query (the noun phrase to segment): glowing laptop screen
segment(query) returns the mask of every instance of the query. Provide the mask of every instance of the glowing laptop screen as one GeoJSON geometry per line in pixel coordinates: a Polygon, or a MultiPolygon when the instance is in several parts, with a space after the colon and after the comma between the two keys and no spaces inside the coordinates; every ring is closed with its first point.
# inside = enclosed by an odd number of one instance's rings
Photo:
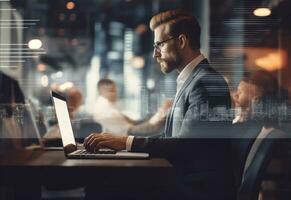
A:
{"type": "Polygon", "coordinates": [[[66,101],[53,96],[53,98],[56,114],[59,126],[63,144],[64,147],[70,144],[76,145],[73,132],[70,119],[66,101]]]}

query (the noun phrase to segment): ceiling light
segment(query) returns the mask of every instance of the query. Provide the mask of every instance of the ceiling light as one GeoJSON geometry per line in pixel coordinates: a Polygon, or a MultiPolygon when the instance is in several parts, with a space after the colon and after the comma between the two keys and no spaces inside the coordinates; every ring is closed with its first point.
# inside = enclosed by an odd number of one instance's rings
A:
{"type": "Polygon", "coordinates": [[[280,52],[272,52],[262,57],[256,58],[255,60],[255,64],[260,67],[266,70],[271,71],[279,70],[283,68],[284,64],[283,58],[283,54],[280,52]]]}
{"type": "Polygon", "coordinates": [[[132,66],[137,69],[140,69],[144,67],[145,63],[145,59],[143,57],[139,56],[134,56],[132,59],[132,66]]]}
{"type": "Polygon", "coordinates": [[[74,85],[72,82],[66,82],[62,84],[59,86],[59,87],[61,91],[64,91],[75,86],[74,85]]]}
{"type": "Polygon", "coordinates": [[[58,72],[51,74],[51,78],[54,79],[62,78],[63,74],[63,72],[62,71],[58,71],[58,72]]]}
{"type": "Polygon", "coordinates": [[[154,79],[151,79],[151,78],[147,80],[147,88],[151,90],[154,89],[155,85],[155,83],[154,79]]]}
{"type": "Polygon", "coordinates": [[[75,3],[71,1],[69,2],[67,2],[66,7],[68,10],[71,10],[75,8],[75,3]]]}
{"type": "Polygon", "coordinates": [[[40,49],[42,45],[42,44],[41,40],[37,39],[33,39],[28,42],[28,47],[31,49],[40,49]]]}
{"type": "Polygon", "coordinates": [[[268,8],[258,8],[254,10],[253,14],[256,16],[261,17],[265,17],[271,15],[271,10],[268,8]]]}

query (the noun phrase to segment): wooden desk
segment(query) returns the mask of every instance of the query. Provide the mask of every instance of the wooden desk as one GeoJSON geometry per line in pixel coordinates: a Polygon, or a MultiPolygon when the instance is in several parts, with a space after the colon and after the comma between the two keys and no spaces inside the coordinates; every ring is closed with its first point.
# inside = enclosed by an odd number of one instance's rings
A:
{"type": "Polygon", "coordinates": [[[0,156],[0,184],[4,185],[11,184],[54,184],[64,185],[65,184],[76,183],[80,185],[95,184],[105,185],[132,184],[137,185],[166,186],[174,182],[174,170],[172,165],[167,160],[158,158],[153,158],[145,160],[119,160],[113,159],[109,160],[103,159],[67,159],[64,155],[63,151],[48,151],[38,150],[30,151],[26,150],[21,152],[13,152],[5,156],[0,156]]]}

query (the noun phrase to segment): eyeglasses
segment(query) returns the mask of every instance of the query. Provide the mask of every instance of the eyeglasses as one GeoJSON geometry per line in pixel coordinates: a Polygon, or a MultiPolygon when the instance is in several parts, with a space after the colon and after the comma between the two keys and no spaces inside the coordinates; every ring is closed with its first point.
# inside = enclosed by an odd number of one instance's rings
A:
{"type": "Polygon", "coordinates": [[[165,40],[156,42],[153,44],[154,49],[155,49],[160,52],[161,50],[161,49],[165,43],[173,39],[178,38],[176,37],[172,37],[165,40]]]}

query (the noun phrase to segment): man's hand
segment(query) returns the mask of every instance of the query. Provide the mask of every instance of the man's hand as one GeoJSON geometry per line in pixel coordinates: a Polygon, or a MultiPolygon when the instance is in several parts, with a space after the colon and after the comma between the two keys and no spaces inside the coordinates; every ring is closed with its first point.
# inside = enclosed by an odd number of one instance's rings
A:
{"type": "Polygon", "coordinates": [[[116,150],[125,150],[126,148],[126,144],[127,136],[116,136],[106,133],[91,133],[84,141],[84,146],[88,152],[95,152],[99,150],[97,149],[104,148],[108,148],[116,150]]]}

